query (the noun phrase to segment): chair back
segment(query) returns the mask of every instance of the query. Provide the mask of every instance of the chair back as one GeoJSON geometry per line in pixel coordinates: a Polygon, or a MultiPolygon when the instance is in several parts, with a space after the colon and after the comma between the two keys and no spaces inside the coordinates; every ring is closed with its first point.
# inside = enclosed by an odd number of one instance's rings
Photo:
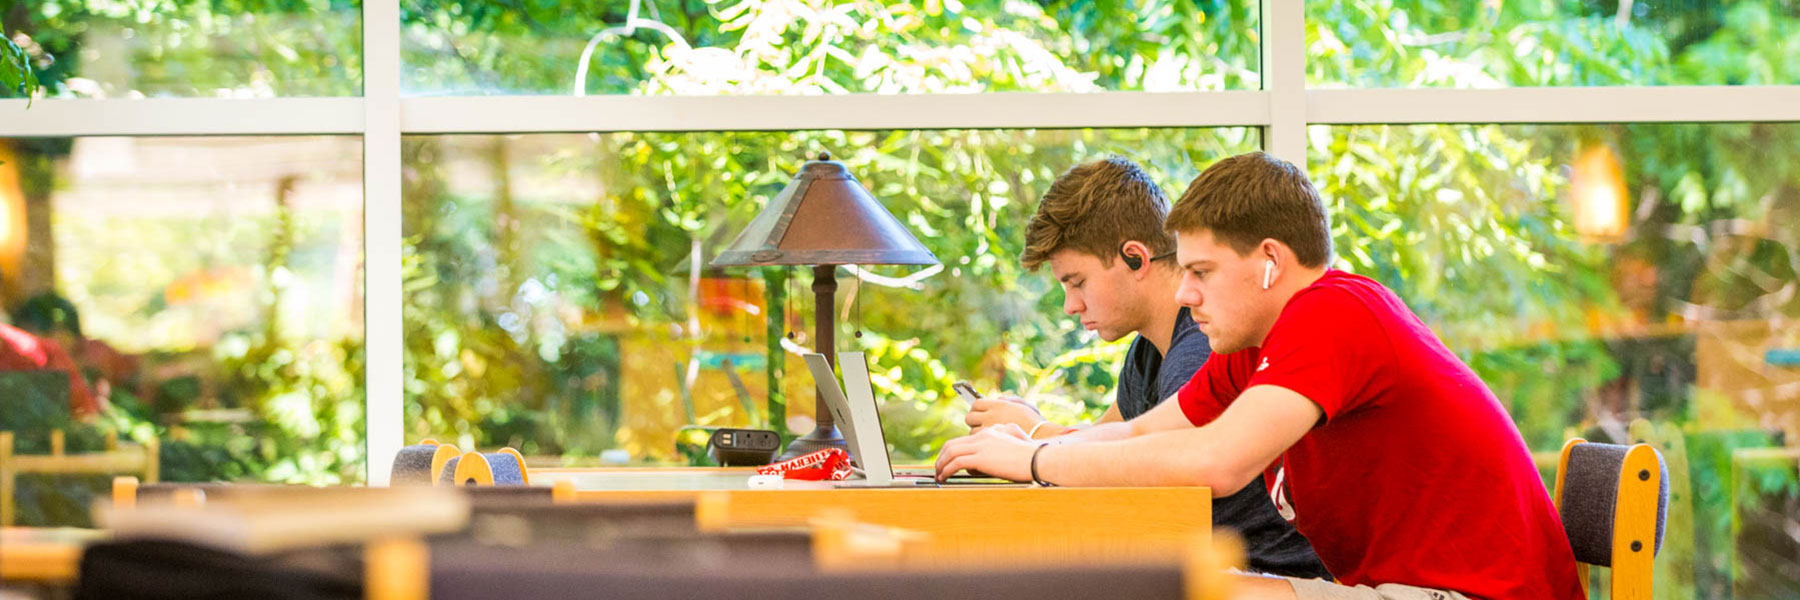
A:
{"type": "MultiPolygon", "coordinates": [[[[1612,568],[1612,599],[1650,598],[1653,558],[1662,545],[1669,497],[1667,468],[1659,452],[1647,444],[1625,445],[1590,443],[1577,437],[1565,444],[1558,466],[1555,501],[1577,562],[1612,568]]],[[[1584,586],[1586,569],[1581,569],[1584,586]]]]}

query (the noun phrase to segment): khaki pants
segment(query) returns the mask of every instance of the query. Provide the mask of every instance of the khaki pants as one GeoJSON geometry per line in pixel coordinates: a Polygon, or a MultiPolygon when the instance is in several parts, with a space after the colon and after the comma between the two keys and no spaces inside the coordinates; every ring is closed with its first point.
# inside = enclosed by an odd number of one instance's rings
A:
{"type": "Polygon", "coordinates": [[[1466,596],[1457,592],[1416,587],[1397,584],[1382,584],[1372,587],[1365,585],[1352,587],[1316,579],[1304,579],[1286,578],[1293,587],[1296,597],[1300,600],[1469,600],[1466,596]]]}

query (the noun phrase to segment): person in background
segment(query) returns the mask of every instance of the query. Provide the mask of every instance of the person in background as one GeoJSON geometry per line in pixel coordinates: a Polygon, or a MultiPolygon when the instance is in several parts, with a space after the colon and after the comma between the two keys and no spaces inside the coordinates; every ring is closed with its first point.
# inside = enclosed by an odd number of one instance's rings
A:
{"type": "Polygon", "coordinates": [[[80,375],[79,370],[66,351],[56,342],[38,337],[25,330],[10,325],[0,324],[0,371],[59,370],[68,373],[70,384],[69,402],[71,415],[78,420],[91,420],[101,412],[101,403],[80,375]]]}
{"type": "Polygon", "coordinates": [[[110,397],[113,386],[129,384],[137,375],[139,365],[137,357],[120,352],[101,340],[84,336],[78,309],[70,301],[54,292],[43,292],[27,300],[14,311],[14,324],[35,335],[52,341],[66,350],[82,375],[92,383],[92,387],[102,401],[110,397]]]}

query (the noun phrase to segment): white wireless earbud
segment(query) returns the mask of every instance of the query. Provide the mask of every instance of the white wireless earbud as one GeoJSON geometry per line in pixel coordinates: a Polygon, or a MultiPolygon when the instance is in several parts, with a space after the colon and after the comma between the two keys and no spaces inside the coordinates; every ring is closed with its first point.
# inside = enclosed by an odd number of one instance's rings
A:
{"type": "Polygon", "coordinates": [[[1270,289],[1272,282],[1272,270],[1275,265],[1273,261],[1270,260],[1265,262],[1265,271],[1262,286],[1264,290],[1270,289]]]}

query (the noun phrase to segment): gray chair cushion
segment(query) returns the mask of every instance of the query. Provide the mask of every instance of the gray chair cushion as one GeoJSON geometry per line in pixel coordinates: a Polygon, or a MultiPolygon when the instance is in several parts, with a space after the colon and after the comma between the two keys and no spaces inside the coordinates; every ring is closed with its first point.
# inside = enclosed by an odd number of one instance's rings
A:
{"type": "MultiPolygon", "coordinates": [[[[1584,443],[1573,447],[1563,477],[1560,512],[1564,527],[1577,560],[1589,564],[1611,567],[1614,517],[1620,477],[1640,477],[1635,473],[1621,473],[1629,446],[1597,443],[1584,443]]],[[[1658,452],[1656,461],[1661,472],[1653,553],[1659,551],[1663,539],[1669,493],[1666,463],[1658,452]]]]}

